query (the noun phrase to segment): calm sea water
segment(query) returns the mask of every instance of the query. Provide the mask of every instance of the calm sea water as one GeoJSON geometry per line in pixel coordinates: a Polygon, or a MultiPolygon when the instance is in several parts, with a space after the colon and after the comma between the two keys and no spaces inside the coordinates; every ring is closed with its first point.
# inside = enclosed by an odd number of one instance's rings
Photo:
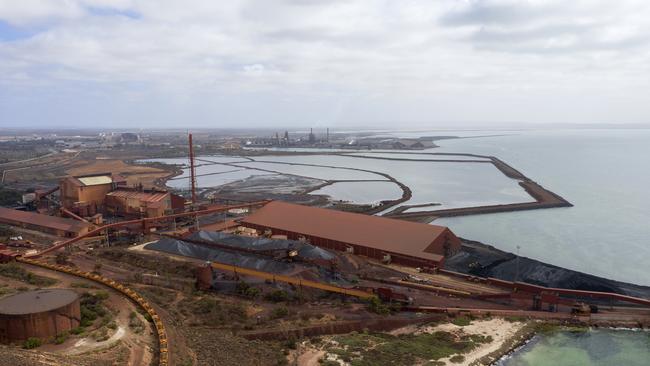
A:
{"type": "Polygon", "coordinates": [[[439,141],[440,152],[470,152],[498,156],[534,180],[573,203],[575,207],[439,219],[435,223],[449,226],[460,236],[481,241],[513,253],[520,244],[522,255],[572,269],[637,284],[650,285],[650,146],[650,130],[560,130],[556,131],[526,131],[507,136],[439,141]]]}
{"type": "MultiPolygon", "coordinates": [[[[472,153],[498,156],[529,177],[573,203],[576,207],[469,216],[441,219],[434,223],[449,226],[460,236],[490,244],[513,253],[518,245],[522,255],[564,267],[609,278],[650,286],[650,136],[650,130],[558,130],[554,131],[440,131],[393,133],[401,137],[444,135],[471,136],[502,134],[499,136],[436,141],[441,146],[429,152],[472,153]]],[[[490,164],[379,160],[327,155],[305,155],[301,156],[267,156],[254,159],[268,161],[313,164],[364,169],[387,173],[409,186],[414,196],[407,204],[438,204],[437,208],[465,207],[529,201],[533,200],[515,181],[506,177],[490,164]]],[[[345,169],[249,162],[230,157],[200,157],[215,162],[237,162],[244,166],[323,179],[358,180],[385,180],[376,174],[345,169]]],[[[367,203],[397,196],[396,186],[386,183],[346,183],[323,188],[319,193],[331,194],[332,198],[367,203]],[[359,186],[364,187],[364,195],[359,194],[359,186]]],[[[199,187],[212,187],[256,175],[273,173],[221,165],[202,165],[197,170],[199,187]]],[[[186,173],[168,183],[172,187],[187,189],[189,185],[186,173]]],[[[403,154],[385,152],[376,156],[405,158],[403,154]]],[[[186,163],[186,159],[156,159],[168,163],[186,163]]],[[[428,158],[419,152],[410,158],[428,158]]],[[[431,208],[414,208],[409,211],[423,210],[431,208]]],[[[372,155],[360,151],[358,155],[372,155]]]]}
{"type": "Polygon", "coordinates": [[[589,366],[646,366],[650,364],[650,333],[638,331],[604,330],[593,330],[586,332],[559,332],[548,335],[537,335],[527,344],[512,355],[498,362],[498,366],[589,366]]]}

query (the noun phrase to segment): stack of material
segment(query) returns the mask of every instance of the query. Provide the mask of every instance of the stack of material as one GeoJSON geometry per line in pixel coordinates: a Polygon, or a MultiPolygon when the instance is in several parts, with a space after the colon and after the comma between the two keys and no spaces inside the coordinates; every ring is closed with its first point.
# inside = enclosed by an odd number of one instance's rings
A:
{"type": "Polygon", "coordinates": [[[297,250],[300,257],[307,259],[332,260],[336,258],[333,254],[321,248],[303,242],[283,239],[272,239],[261,237],[254,237],[234,235],[221,232],[200,231],[194,233],[187,237],[188,240],[196,242],[215,243],[232,247],[264,251],[297,250]]]}
{"type": "MultiPolygon", "coordinates": [[[[192,242],[169,238],[164,238],[158,241],[148,244],[145,248],[199,259],[207,261],[213,261],[280,274],[292,274],[303,270],[308,267],[314,267],[305,264],[291,263],[275,260],[261,253],[272,251],[296,250],[301,258],[322,261],[336,260],[336,256],[325,250],[306,243],[288,240],[275,240],[266,238],[241,236],[217,232],[199,231],[187,237],[192,242]],[[209,243],[217,243],[221,246],[231,246],[233,251],[209,246],[209,243]],[[260,251],[260,255],[236,250],[238,248],[260,251]],[[196,244],[203,241],[206,245],[196,244]]],[[[321,270],[319,275],[326,275],[321,270]]]]}

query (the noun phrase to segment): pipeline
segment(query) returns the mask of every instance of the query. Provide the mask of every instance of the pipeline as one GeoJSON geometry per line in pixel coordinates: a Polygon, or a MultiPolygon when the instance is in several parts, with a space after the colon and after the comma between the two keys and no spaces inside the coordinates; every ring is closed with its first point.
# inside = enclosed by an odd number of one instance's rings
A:
{"type": "Polygon", "coordinates": [[[203,210],[193,211],[156,217],[150,218],[145,218],[119,222],[105,225],[90,231],[87,233],[60,243],[36,253],[26,256],[29,257],[38,257],[72,244],[89,236],[101,233],[104,230],[123,227],[136,224],[140,224],[145,229],[149,223],[155,223],[164,220],[172,219],[189,216],[200,216],[220,212],[227,211],[231,209],[242,208],[264,205],[270,201],[266,200],[263,201],[258,201],[245,204],[233,205],[225,206],[203,210]]]}
{"type": "Polygon", "coordinates": [[[228,271],[237,274],[252,276],[266,280],[278,281],[302,287],[302,286],[345,295],[357,297],[363,299],[367,299],[375,296],[373,293],[360,290],[341,287],[303,279],[254,270],[252,269],[216,262],[211,262],[211,266],[216,269],[228,271]]]}
{"type": "Polygon", "coordinates": [[[433,292],[437,294],[444,293],[442,294],[452,295],[460,297],[471,297],[472,295],[470,292],[431,285],[411,282],[403,280],[394,280],[384,279],[366,276],[361,277],[368,280],[379,282],[398,286],[411,288],[424,291],[433,292]]]}
{"type": "Polygon", "coordinates": [[[90,223],[90,222],[82,217],[79,216],[63,207],[60,208],[61,213],[62,213],[72,218],[86,223],[90,223]]]}
{"type": "Polygon", "coordinates": [[[511,317],[520,317],[524,318],[549,320],[553,319],[558,320],[571,320],[590,321],[590,315],[578,315],[566,313],[557,313],[540,311],[520,310],[490,309],[467,308],[445,307],[423,306],[403,306],[400,310],[421,313],[440,313],[454,316],[459,315],[469,315],[481,317],[486,316],[511,317]]]}
{"type": "Polygon", "coordinates": [[[155,326],[158,338],[159,350],[159,366],[168,366],[168,343],[165,328],[159,316],[153,308],[147,301],[134,291],[127,287],[111,279],[99,275],[62,265],[52,264],[42,261],[26,258],[16,258],[16,261],[45,268],[88,279],[109,287],[121,293],[130,299],[143,309],[151,318],[155,326]]]}
{"type": "Polygon", "coordinates": [[[534,294],[549,293],[555,293],[559,295],[572,296],[581,298],[606,299],[630,303],[650,307],[650,299],[636,297],[608,292],[593,291],[546,287],[522,282],[515,282],[503,280],[491,277],[484,278],[448,270],[440,269],[440,273],[465,279],[469,281],[475,281],[479,283],[487,284],[509,289],[513,291],[523,291],[534,294]]]}

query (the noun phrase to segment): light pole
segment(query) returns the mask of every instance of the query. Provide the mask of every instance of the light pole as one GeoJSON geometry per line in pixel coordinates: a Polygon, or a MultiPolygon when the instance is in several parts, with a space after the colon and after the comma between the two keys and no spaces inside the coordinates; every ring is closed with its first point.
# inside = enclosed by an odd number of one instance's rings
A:
{"type": "Polygon", "coordinates": [[[515,282],[518,282],[519,280],[519,271],[520,257],[519,255],[520,247],[518,244],[516,247],[517,250],[516,255],[516,269],[515,282]]]}

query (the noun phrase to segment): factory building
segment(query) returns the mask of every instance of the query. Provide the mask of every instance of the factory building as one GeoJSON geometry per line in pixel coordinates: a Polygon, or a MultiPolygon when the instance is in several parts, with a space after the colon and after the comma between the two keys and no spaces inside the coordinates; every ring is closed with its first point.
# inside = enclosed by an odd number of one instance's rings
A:
{"type": "Polygon", "coordinates": [[[241,225],[263,232],[270,230],[272,235],[286,235],[288,239],[297,240],[305,239],[311,244],[325,248],[350,252],[380,260],[389,260],[393,263],[417,267],[443,267],[444,258],[458,252],[462,243],[447,227],[417,223],[380,217],[292,204],[279,201],[273,201],[241,220],[241,225]]]}
{"type": "Polygon", "coordinates": [[[67,177],[60,182],[60,199],[63,207],[76,213],[84,217],[92,216],[99,212],[103,211],[103,207],[106,194],[114,190],[119,186],[126,186],[126,180],[122,177],[118,175],[109,173],[97,174],[73,177],[67,177]]]}
{"type": "Polygon", "coordinates": [[[78,295],[75,291],[66,289],[43,289],[23,292],[0,299],[0,343],[7,343],[23,341],[31,337],[46,339],[56,336],[79,326],[80,322],[80,300],[78,295]]]}
{"type": "Polygon", "coordinates": [[[148,190],[136,188],[121,187],[107,194],[105,200],[105,206],[106,212],[114,216],[131,217],[157,217],[172,213],[183,212],[185,200],[181,197],[173,194],[167,191],[152,189],[148,190]]]}
{"type": "Polygon", "coordinates": [[[0,223],[1,223],[33,230],[37,230],[46,233],[63,237],[74,237],[85,234],[89,231],[91,225],[88,223],[71,219],[40,214],[32,212],[16,210],[0,207],[0,223]]]}
{"type": "Polygon", "coordinates": [[[181,197],[164,190],[154,189],[145,189],[141,186],[137,187],[128,187],[124,178],[115,174],[104,173],[100,174],[72,177],[67,177],[60,182],[61,202],[64,208],[82,217],[89,217],[99,213],[106,213],[117,216],[128,217],[157,217],[169,213],[183,211],[185,200],[181,197]]]}

